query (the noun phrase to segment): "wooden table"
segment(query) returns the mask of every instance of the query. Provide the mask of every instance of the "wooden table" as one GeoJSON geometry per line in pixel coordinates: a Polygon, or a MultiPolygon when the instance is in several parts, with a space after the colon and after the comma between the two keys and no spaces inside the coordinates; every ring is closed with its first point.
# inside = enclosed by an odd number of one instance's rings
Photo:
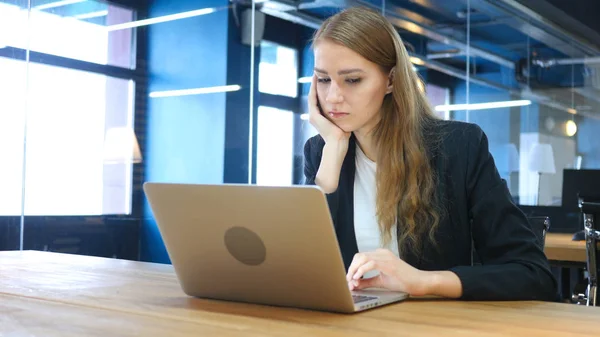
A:
{"type": "Polygon", "coordinates": [[[190,298],[181,291],[171,266],[111,259],[31,251],[21,252],[0,252],[0,336],[199,336],[370,336],[377,335],[412,336],[417,335],[440,336],[555,336],[596,334],[593,324],[600,316],[600,309],[566,304],[537,302],[466,302],[443,300],[412,299],[399,303],[356,314],[348,315],[190,298]]]}
{"type": "Polygon", "coordinates": [[[573,234],[551,233],[547,233],[545,241],[545,253],[551,265],[551,266],[559,268],[560,275],[559,277],[561,296],[564,301],[571,301],[572,293],[574,292],[575,284],[584,284],[585,282],[583,274],[583,270],[586,266],[586,248],[585,241],[572,241],[573,234]],[[575,280],[572,280],[572,270],[574,270],[576,275],[575,280]]]}
{"type": "Polygon", "coordinates": [[[572,241],[573,234],[547,233],[545,241],[545,253],[548,259],[554,261],[559,261],[579,263],[586,263],[586,252],[585,241],[572,241]]]}

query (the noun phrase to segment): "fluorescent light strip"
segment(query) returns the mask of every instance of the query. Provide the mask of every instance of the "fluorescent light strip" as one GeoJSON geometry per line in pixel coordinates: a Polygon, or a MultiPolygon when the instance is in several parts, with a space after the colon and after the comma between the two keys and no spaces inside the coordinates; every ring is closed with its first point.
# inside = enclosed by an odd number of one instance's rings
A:
{"type": "MultiPolygon", "coordinates": [[[[470,104],[467,108],[467,104],[445,105],[440,105],[435,107],[435,111],[443,111],[466,110],[470,110],[487,109],[508,107],[512,107],[530,105],[532,101],[526,100],[519,100],[515,101],[508,101],[492,102],[484,103],[470,104]]],[[[305,114],[301,114],[300,118],[303,120],[309,120],[309,114],[305,114]]]]}
{"type": "Polygon", "coordinates": [[[73,16],[73,18],[81,20],[94,18],[106,16],[108,15],[108,10],[103,10],[101,11],[91,12],[89,13],[77,15],[73,16]]]}
{"type": "Polygon", "coordinates": [[[228,92],[237,91],[241,89],[241,85],[228,85],[226,86],[220,86],[200,88],[186,89],[165,91],[161,91],[151,92],[148,96],[152,98],[184,96],[193,95],[215,93],[228,92]]]}
{"type": "Polygon", "coordinates": [[[153,18],[118,24],[106,27],[108,31],[112,31],[133,28],[148,25],[165,22],[187,18],[209,14],[221,9],[228,8],[228,6],[221,7],[207,8],[179,13],[153,18]]]}
{"type": "MultiPolygon", "coordinates": [[[[301,77],[298,79],[298,83],[303,83],[303,84],[307,83],[311,83],[312,79],[312,76],[304,76],[306,77],[301,77]]],[[[417,68],[414,66],[411,68],[415,71],[417,71],[417,68]]]]}
{"type": "Polygon", "coordinates": [[[425,62],[421,59],[417,57],[413,56],[410,56],[409,59],[411,63],[418,65],[425,65],[425,62]]]}
{"type": "Polygon", "coordinates": [[[529,100],[515,100],[513,101],[508,101],[488,102],[484,103],[464,104],[439,105],[435,107],[435,111],[445,111],[468,110],[475,110],[486,109],[501,108],[523,106],[530,105],[532,102],[529,100]]]}
{"type": "Polygon", "coordinates": [[[63,1],[59,1],[45,4],[37,6],[32,7],[32,9],[39,10],[43,10],[60,7],[78,3],[83,2],[88,0],[61,0],[63,1]]]}

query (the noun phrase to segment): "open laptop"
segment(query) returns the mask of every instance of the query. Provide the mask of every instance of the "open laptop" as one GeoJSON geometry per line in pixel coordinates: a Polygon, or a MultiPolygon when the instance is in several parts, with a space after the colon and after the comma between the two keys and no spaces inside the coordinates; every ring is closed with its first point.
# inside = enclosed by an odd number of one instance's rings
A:
{"type": "Polygon", "coordinates": [[[147,183],[143,186],[161,235],[183,291],[189,296],[327,311],[351,313],[403,300],[408,294],[380,290],[350,291],[347,284],[345,270],[325,196],[319,188],[314,186],[275,187],[248,185],[207,185],[156,183],[147,183]]]}

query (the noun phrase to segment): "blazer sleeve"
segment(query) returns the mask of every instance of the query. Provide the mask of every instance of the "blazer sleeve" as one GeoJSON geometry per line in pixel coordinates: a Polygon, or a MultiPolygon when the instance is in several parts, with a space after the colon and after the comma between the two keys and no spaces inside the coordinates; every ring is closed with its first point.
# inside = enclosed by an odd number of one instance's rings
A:
{"type": "MultiPolygon", "coordinates": [[[[325,144],[324,140],[318,135],[308,139],[305,144],[304,149],[304,165],[305,185],[316,185],[315,179],[319,168],[322,156],[323,148],[325,144]]],[[[334,192],[326,195],[327,202],[333,219],[335,224],[336,218],[339,201],[339,189],[334,192]]]]}
{"type": "Polygon", "coordinates": [[[323,148],[324,144],[320,145],[319,138],[313,137],[306,141],[304,148],[304,167],[305,185],[316,185],[315,181],[322,155],[323,148]]]}
{"type": "Polygon", "coordinates": [[[486,135],[478,125],[469,125],[466,167],[466,190],[468,202],[468,208],[474,247],[481,261],[481,266],[460,266],[450,269],[461,279],[463,290],[462,298],[466,300],[557,300],[557,282],[550,270],[548,261],[544,253],[537,244],[537,240],[524,214],[513,202],[504,180],[500,177],[488,148],[488,141],[486,135]]]}

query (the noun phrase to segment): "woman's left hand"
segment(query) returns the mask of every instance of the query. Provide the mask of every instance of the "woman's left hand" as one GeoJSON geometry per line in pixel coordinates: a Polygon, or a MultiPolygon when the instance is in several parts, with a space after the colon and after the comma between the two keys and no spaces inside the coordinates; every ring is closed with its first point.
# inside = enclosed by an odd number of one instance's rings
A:
{"type": "Polygon", "coordinates": [[[402,260],[389,250],[385,249],[379,249],[373,252],[359,253],[355,255],[351,264],[348,270],[347,279],[350,290],[358,290],[368,288],[384,288],[393,291],[408,292],[411,296],[421,296],[428,295],[428,291],[434,275],[430,272],[418,270],[402,260]],[[373,270],[379,271],[379,275],[371,278],[362,279],[363,275],[373,270]]]}

